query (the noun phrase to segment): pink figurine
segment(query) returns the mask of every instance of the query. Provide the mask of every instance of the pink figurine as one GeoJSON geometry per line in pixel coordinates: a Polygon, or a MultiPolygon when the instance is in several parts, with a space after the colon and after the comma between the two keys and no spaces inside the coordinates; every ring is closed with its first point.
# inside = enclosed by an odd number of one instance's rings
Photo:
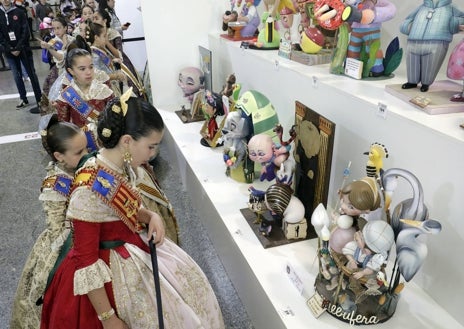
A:
{"type": "Polygon", "coordinates": [[[261,163],[262,167],[260,177],[260,181],[268,180],[269,181],[276,179],[276,183],[291,184],[292,182],[295,161],[290,156],[290,144],[286,145],[276,144],[269,135],[262,133],[253,136],[248,143],[248,151],[250,160],[261,163]]]}
{"type": "MultiPolygon", "coordinates": [[[[456,80],[463,80],[463,90],[459,93],[452,96],[450,100],[454,102],[464,102],[464,37],[458,44],[455,48],[450,56],[447,69],[447,74],[448,78],[456,80]]],[[[464,31],[464,25],[460,25],[460,31],[464,31]]]]}
{"type": "Polygon", "coordinates": [[[193,102],[194,94],[204,87],[204,75],[202,71],[198,68],[194,67],[186,67],[181,70],[179,74],[178,83],[179,86],[182,90],[185,98],[187,98],[190,104],[193,102]]]}

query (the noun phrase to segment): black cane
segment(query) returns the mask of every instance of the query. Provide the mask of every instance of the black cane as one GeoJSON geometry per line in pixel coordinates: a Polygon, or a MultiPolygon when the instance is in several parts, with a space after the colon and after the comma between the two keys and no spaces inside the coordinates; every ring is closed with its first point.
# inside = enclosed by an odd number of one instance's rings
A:
{"type": "Polygon", "coordinates": [[[155,244],[153,243],[154,239],[154,237],[152,237],[149,241],[150,252],[151,256],[153,271],[155,287],[157,306],[158,315],[159,329],[164,329],[164,323],[162,307],[161,294],[159,275],[157,259],[156,250],[155,244]]]}

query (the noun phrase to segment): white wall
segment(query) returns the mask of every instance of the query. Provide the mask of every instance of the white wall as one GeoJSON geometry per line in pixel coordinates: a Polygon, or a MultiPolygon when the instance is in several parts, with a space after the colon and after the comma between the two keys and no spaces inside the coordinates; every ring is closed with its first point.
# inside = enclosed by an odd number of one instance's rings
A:
{"type": "Polygon", "coordinates": [[[174,3],[166,1],[141,0],[144,19],[144,24],[147,52],[149,60],[150,74],[155,106],[166,108],[171,105],[181,103],[182,92],[177,85],[178,74],[181,69],[188,66],[199,66],[199,54],[198,45],[208,48],[208,31],[220,30],[221,17],[226,7],[224,0],[179,0],[174,3]]]}
{"type": "MultiPolygon", "coordinates": [[[[119,0],[115,2],[115,11],[122,24],[129,21],[131,24],[129,29],[124,32],[124,39],[144,37],[145,35],[142,14],[140,10],[140,0],[119,0]]],[[[138,72],[143,72],[147,58],[147,55],[145,45],[145,41],[135,41],[133,42],[127,42],[123,44],[124,51],[130,59],[138,72]]]]}

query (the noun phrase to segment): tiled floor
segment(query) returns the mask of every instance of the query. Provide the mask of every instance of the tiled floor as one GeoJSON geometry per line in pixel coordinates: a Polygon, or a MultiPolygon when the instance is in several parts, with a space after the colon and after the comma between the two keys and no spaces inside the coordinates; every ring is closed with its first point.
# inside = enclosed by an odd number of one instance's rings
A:
{"type": "MultiPolygon", "coordinates": [[[[39,115],[29,113],[29,107],[17,110],[16,105],[20,100],[10,71],[0,71],[0,243],[0,329],[8,328],[12,301],[23,265],[35,240],[44,228],[44,215],[38,198],[41,181],[45,173],[44,168],[49,160],[42,146],[37,134],[39,115]]],[[[188,196],[182,187],[177,174],[172,170],[164,155],[166,151],[162,146],[155,170],[176,211],[181,232],[182,245],[204,270],[215,290],[222,309],[227,328],[247,329],[253,327],[209,239],[200,223],[188,196]]],[[[35,67],[41,84],[48,72],[48,65],[40,62],[40,50],[34,50],[35,67]]],[[[29,97],[30,104],[34,103],[30,83],[26,83],[27,89],[31,93],[29,97]]]]}

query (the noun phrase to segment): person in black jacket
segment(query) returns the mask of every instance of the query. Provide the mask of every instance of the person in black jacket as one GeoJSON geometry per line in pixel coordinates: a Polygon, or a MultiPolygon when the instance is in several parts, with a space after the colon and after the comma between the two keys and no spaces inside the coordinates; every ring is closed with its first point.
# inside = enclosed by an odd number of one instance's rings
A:
{"type": "MultiPolygon", "coordinates": [[[[4,53],[12,72],[20,97],[20,103],[16,106],[18,110],[28,105],[28,100],[26,94],[26,89],[22,78],[21,67],[22,62],[30,78],[35,98],[37,103],[41,101],[42,94],[39,82],[35,71],[32,51],[29,45],[30,34],[28,25],[27,16],[24,11],[11,4],[10,0],[1,0],[0,13],[0,46],[4,53]]],[[[36,107],[30,109],[30,113],[39,113],[39,109],[36,107]]]]}

